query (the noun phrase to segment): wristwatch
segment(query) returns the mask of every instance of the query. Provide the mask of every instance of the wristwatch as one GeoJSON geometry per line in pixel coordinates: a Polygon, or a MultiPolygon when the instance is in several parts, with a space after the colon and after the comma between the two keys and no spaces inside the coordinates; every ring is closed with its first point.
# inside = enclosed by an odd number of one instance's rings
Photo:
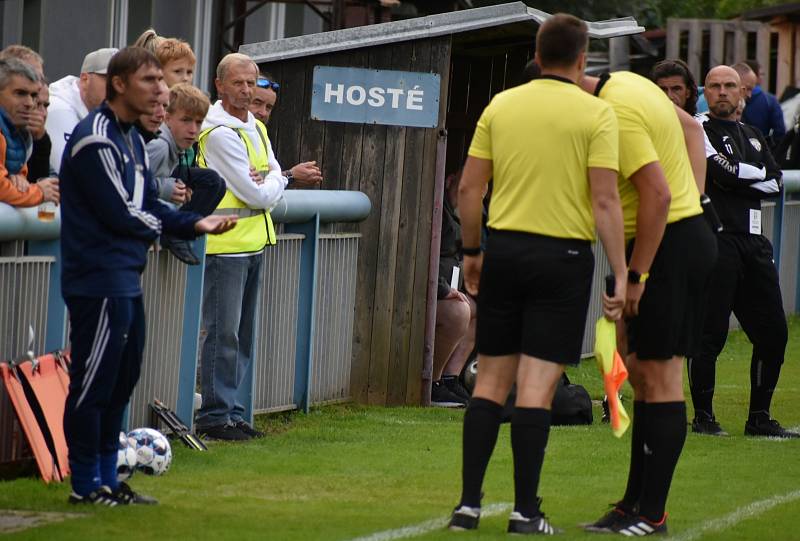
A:
{"type": "Polygon", "coordinates": [[[647,279],[649,277],[649,273],[640,273],[634,270],[630,269],[628,271],[628,283],[633,284],[637,284],[644,283],[647,279]]]}
{"type": "Polygon", "coordinates": [[[292,183],[294,179],[293,175],[291,170],[287,170],[283,172],[284,177],[287,178],[287,185],[292,183]]]}

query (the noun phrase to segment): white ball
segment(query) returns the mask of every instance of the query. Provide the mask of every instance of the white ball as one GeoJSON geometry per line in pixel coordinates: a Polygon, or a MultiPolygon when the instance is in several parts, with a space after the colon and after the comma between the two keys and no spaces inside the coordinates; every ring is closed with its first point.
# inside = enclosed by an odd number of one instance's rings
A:
{"type": "Polygon", "coordinates": [[[120,432],[119,437],[119,442],[117,460],[117,478],[119,482],[129,479],[135,472],[137,465],[137,454],[135,449],[124,432],[120,432]]]}
{"type": "Polygon", "coordinates": [[[128,439],[131,441],[136,453],[138,469],[149,475],[162,475],[168,470],[171,464],[172,456],[171,447],[169,441],[163,434],[156,430],[149,428],[139,428],[128,433],[128,439]]]}

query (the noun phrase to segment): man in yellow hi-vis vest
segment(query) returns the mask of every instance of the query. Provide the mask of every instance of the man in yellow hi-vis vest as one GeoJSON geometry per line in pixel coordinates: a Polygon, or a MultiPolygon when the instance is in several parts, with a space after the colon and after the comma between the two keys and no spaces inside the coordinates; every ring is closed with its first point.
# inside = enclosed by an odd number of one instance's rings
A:
{"type": "Polygon", "coordinates": [[[202,315],[201,372],[202,406],[196,418],[197,431],[211,438],[236,441],[263,436],[243,419],[244,407],[240,399],[244,376],[252,364],[251,352],[255,335],[255,322],[261,287],[263,248],[275,243],[275,234],[269,211],[279,200],[287,183],[275,158],[265,128],[248,110],[258,75],[257,65],[246,55],[234,53],[224,57],[218,64],[215,83],[220,100],[209,109],[199,140],[198,164],[216,170],[227,182],[227,191],[214,213],[238,214],[239,219],[237,228],[207,243],[202,315]]]}

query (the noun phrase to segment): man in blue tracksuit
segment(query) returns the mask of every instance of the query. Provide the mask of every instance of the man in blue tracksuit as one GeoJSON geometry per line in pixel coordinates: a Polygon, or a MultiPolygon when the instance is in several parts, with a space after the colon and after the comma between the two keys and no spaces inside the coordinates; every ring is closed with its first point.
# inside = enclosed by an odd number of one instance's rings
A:
{"type": "Polygon", "coordinates": [[[61,165],[62,207],[61,253],[63,258],[62,291],[70,316],[72,355],[69,390],[64,419],[72,481],[71,503],[91,503],[112,506],[135,503],[154,504],[155,499],[136,493],[116,479],[117,447],[123,412],[139,376],[145,337],[144,308],[140,283],[149,245],[164,231],[188,240],[204,233],[221,233],[234,227],[236,219],[228,216],[203,217],[196,213],[174,211],[158,201],[142,138],[131,124],[142,114],[152,113],[164,84],[159,62],[144,49],[130,47],[114,55],[107,69],[107,101],[78,124],[66,146],[61,165]]]}

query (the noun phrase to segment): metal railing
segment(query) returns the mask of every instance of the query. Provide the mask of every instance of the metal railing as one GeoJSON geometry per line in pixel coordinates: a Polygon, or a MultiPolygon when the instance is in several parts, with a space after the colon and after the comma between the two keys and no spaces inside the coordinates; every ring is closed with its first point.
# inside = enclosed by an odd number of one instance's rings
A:
{"type": "MultiPolygon", "coordinates": [[[[363,219],[371,208],[366,195],[355,192],[291,191],[272,214],[278,225],[278,245],[265,251],[264,285],[260,305],[260,326],[254,352],[251,413],[300,408],[306,410],[310,405],[345,400],[351,395],[349,389],[358,242],[358,234],[320,234],[320,223],[363,219]]],[[[187,422],[191,422],[197,378],[202,282],[202,266],[186,267],[164,251],[152,250],[148,256],[148,266],[143,277],[148,337],[141,380],[130,402],[129,425],[146,424],[148,403],[155,395],[172,408],[187,422]]],[[[35,209],[17,210],[0,203],[0,359],[17,359],[27,350],[28,328],[33,327],[36,353],[62,348],[66,345],[66,313],[60,295],[58,237],[59,222],[38,223],[35,209]]],[[[800,201],[785,202],[785,197],[763,206],[764,233],[773,241],[786,312],[796,312],[800,306],[800,266],[800,201]]],[[[20,435],[4,390],[0,385],[0,462],[20,456],[20,435]]],[[[600,316],[599,294],[608,266],[602,249],[598,247],[592,300],[583,345],[583,353],[590,354],[593,348],[594,321],[600,316]]],[[[800,191],[800,171],[784,171],[784,179],[787,193],[800,191]]],[[[195,246],[202,253],[203,240],[195,246]]]]}
{"type": "MultiPolygon", "coordinates": [[[[288,192],[272,213],[279,232],[277,245],[266,250],[258,335],[254,349],[254,370],[248,377],[253,383],[251,413],[296,408],[307,410],[310,405],[349,398],[349,380],[353,316],[359,235],[320,235],[320,223],[364,220],[371,208],[368,198],[360,192],[297,191],[288,192]],[[332,312],[339,311],[341,317],[331,318],[332,312]]],[[[128,426],[147,424],[149,414],[147,404],[155,397],[176,410],[185,423],[192,423],[194,396],[197,384],[203,265],[188,267],[157,247],[148,253],[148,263],[142,279],[147,321],[147,338],[141,377],[129,405],[128,426]]],[[[48,224],[37,221],[35,209],[15,209],[0,203],[0,359],[16,359],[27,350],[28,326],[33,327],[36,338],[34,349],[38,354],[67,346],[67,318],[60,291],[59,234],[60,218],[48,224]]],[[[0,462],[10,460],[20,455],[18,428],[4,390],[0,385],[0,462]]],[[[195,242],[197,253],[204,253],[204,240],[195,242]]]]}

